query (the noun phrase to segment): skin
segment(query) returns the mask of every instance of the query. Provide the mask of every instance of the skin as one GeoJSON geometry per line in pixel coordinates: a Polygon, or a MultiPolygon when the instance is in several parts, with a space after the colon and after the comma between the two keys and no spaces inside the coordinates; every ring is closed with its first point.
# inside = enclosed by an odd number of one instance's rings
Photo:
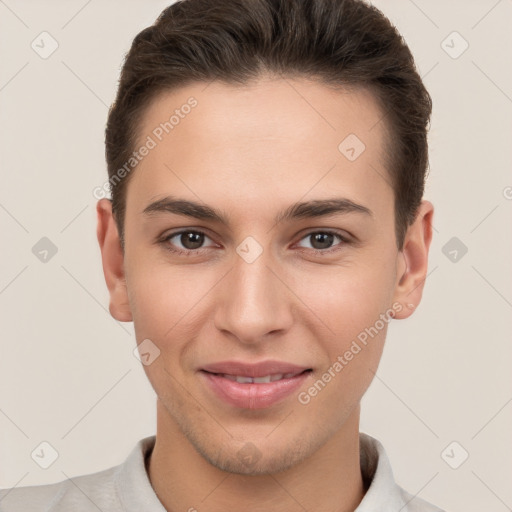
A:
{"type": "Polygon", "coordinates": [[[146,111],[140,132],[140,142],[192,95],[199,103],[138,165],[128,186],[125,225],[125,250],[123,254],[108,198],[97,202],[98,236],[106,282],[110,293],[110,312],[117,321],[134,321],[137,344],[148,338],[160,349],[160,356],[144,369],[158,397],[156,444],[148,466],[149,478],[162,504],[170,511],[194,509],[213,512],[243,508],[247,511],[354,511],[365,494],[359,464],[359,429],[360,401],[376,373],[385,340],[387,324],[306,406],[298,402],[297,392],[267,409],[238,409],[219,400],[203,383],[197,371],[201,365],[225,360],[258,361],[277,359],[314,369],[299,391],[306,391],[350,346],[361,332],[397,303],[402,307],[395,319],[408,318],[420,301],[427,272],[433,205],[424,199],[415,222],[408,228],[402,252],[397,250],[394,225],[394,196],[384,164],[385,135],[381,111],[370,92],[362,90],[336,91],[320,83],[301,79],[262,77],[256,82],[241,86],[197,83],[159,95],[146,111]],[[354,212],[275,223],[273,218],[296,201],[342,197],[371,209],[372,215],[354,212]],[[147,204],[170,194],[214,207],[228,216],[229,226],[170,213],[142,214],[147,204]],[[192,250],[180,236],[158,243],[165,236],[184,228],[205,232],[202,251],[186,256],[169,252],[165,247],[192,250]],[[352,132],[367,146],[364,152],[352,163],[338,149],[339,143],[352,132]],[[260,243],[263,253],[249,264],[235,250],[248,235],[260,243]],[[322,247],[311,235],[328,229],[350,238],[346,244],[336,237],[322,247]],[[245,446],[257,451],[259,459],[249,466],[236,455],[245,446]]]}

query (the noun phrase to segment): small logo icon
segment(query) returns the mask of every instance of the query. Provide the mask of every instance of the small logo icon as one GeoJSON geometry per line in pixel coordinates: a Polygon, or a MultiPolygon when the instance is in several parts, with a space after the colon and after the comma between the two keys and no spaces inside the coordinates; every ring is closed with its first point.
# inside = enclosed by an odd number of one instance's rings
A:
{"type": "Polygon", "coordinates": [[[247,466],[250,467],[254,465],[257,461],[261,459],[262,455],[259,449],[251,442],[247,442],[237,453],[238,459],[247,466]]]}
{"type": "Polygon", "coordinates": [[[458,263],[464,256],[468,251],[467,247],[460,239],[456,237],[452,237],[442,248],[442,252],[448,259],[454,263],[458,263]]]}
{"type": "Polygon", "coordinates": [[[236,251],[247,263],[252,263],[262,254],[263,250],[262,246],[252,237],[248,236],[237,246],[236,251]]]}
{"type": "Polygon", "coordinates": [[[48,59],[57,49],[60,46],[53,36],[46,31],[42,31],[31,43],[31,48],[43,59],[48,59]]]}
{"type": "Polygon", "coordinates": [[[31,457],[42,469],[46,469],[52,465],[57,459],[59,455],[56,449],[49,443],[47,441],[43,441],[31,452],[31,457]]]}
{"type": "Polygon", "coordinates": [[[453,469],[457,469],[469,458],[469,454],[459,442],[453,440],[441,453],[441,458],[453,469]]]}
{"type": "Polygon", "coordinates": [[[43,263],[47,263],[58,251],[57,247],[51,240],[46,237],[42,237],[32,248],[32,253],[43,263]]]}
{"type": "Polygon", "coordinates": [[[134,356],[140,361],[141,361],[143,365],[148,366],[156,359],[160,356],[160,350],[155,343],[148,339],[144,339],[141,343],[137,345],[133,352],[134,356]]]}
{"type": "Polygon", "coordinates": [[[469,48],[469,44],[458,31],[452,31],[441,43],[441,48],[453,59],[457,59],[469,48]]]}
{"type": "Polygon", "coordinates": [[[365,145],[355,134],[351,133],[338,145],[338,149],[349,161],[353,162],[365,151],[366,147],[365,145]]]}

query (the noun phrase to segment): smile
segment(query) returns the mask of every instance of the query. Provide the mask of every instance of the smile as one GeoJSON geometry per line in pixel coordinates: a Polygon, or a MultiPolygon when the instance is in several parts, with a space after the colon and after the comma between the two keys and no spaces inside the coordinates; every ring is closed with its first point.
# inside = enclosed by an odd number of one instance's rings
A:
{"type": "Polygon", "coordinates": [[[202,369],[199,373],[207,391],[214,400],[239,409],[264,409],[284,401],[291,396],[297,393],[312,373],[311,369],[284,373],[270,373],[257,376],[251,376],[226,373],[213,373],[202,369]]]}

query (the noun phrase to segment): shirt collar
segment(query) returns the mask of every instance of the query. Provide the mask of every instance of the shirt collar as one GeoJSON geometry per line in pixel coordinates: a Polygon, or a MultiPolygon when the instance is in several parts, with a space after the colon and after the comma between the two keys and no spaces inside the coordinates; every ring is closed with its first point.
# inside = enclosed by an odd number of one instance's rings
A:
{"type": "Polygon", "coordinates": [[[123,464],[119,466],[114,477],[116,489],[124,510],[127,512],[139,512],[143,510],[146,512],[167,512],[158,498],[151,484],[146,468],[146,459],[151,454],[156,440],[156,436],[152,435],[139,440],[123,464]]]}
{"type": "Polygon", "coordinates": [[[401,511],[405,512],[407,503],[404,499],[401,488],[396,484],[389,459],[382,444],[376,439],[364,433],[360,432],[360,461],[363,480],[370,482],[370,485],[355,512],[372,512],[379,510],[401,511]]]}

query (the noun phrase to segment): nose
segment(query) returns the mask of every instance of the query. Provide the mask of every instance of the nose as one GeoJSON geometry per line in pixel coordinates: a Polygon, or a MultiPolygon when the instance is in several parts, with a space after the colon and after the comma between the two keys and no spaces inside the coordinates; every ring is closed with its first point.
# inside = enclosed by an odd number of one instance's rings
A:
{"type": "Polygon", "coordinates": [[[218,290],[214,320],[215,326],[225,335],[229,335],[236,338],[239,342],[249,345],[259,344],[289,330],[293,322],[292,306],[291,302],[293,295],[286,285],[286,280],[272,267],[276,267],[265,251],[254,261],[249,263],[237,255],[232,269],[222,281],[222,285],[218,290]]]}

